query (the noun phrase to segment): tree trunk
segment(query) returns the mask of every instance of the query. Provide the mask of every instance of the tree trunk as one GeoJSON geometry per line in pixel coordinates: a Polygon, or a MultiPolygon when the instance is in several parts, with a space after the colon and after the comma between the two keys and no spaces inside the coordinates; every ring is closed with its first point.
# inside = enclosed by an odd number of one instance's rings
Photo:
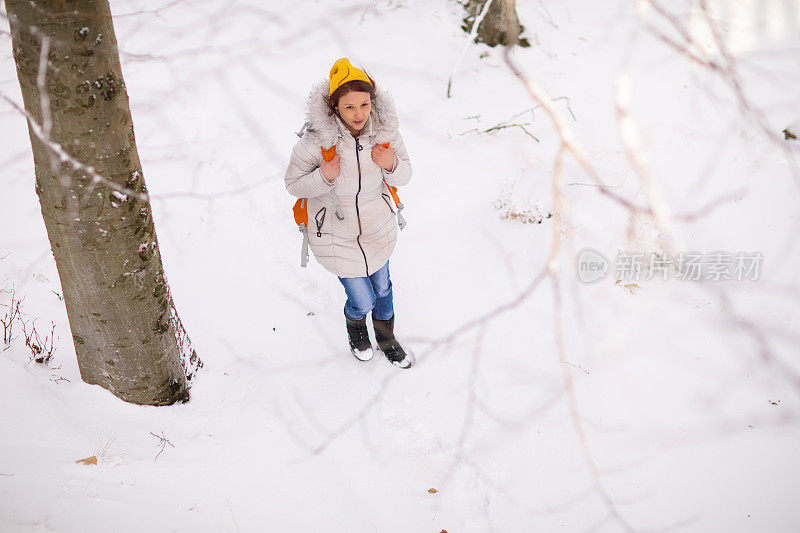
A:
{"type": "Polygon", "coordinates": [[[133,127],[108,0],[5,0],[11,28],[13,52],[28,120],[35,167],[36,186],[50,243],[57,266],[82,379],[87,383],[100,385],[127,402],[162,406],[189,399],[189,380],[201,364],[177,316],[164,273],[146,188],[134,139],[133,127]],[[39,63],[44,48],[47,61],[39,63]]]}
{"type": "MultiPolygon", "coordinates": [[[[478,28],[476,41],[482,42],[490,46],[502,45],[507,46],[517,44],[528,46],[527,40],[519,38],[524,28],[520,23],[516,11],[515,0],[493,0],[488,12],[478,28]]],[[[486,4],[487,0],[468,0],[466,4],[467,16],[464,21],[465,25],[464,29],[468,32],[472,30],[472,26],[486,4]]]]}

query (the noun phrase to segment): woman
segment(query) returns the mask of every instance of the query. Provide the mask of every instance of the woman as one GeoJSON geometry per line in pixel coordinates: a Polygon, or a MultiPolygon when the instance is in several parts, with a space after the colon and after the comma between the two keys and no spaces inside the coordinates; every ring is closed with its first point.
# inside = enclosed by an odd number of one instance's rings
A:
{"type": "Polygon", "coordinates": [[[294,148],[285,177],[285,185],[289,193],[299,198],[307,198],[308,241],[315,258],[324,268],[337,275],[346,293],[344,312],[351,351],[360,361],[368,361],[374,356],[366,324],[366,315],[371,313],[378,348],[396,367],[409,368],[414,358],[395,339],[392,285],[389,275],[388,261],[396,243],[397,229],[390,187],[403,186],[411,180],[412,171],[408,155],[398,128],[398,122],[391,97],[384,91],[378,90],[374,81],[363,71],[352,66],[347,58],[335,62],[328,78],[313,87],[308,101],[307,121],[301,133],[301,139],[294,148]]]}

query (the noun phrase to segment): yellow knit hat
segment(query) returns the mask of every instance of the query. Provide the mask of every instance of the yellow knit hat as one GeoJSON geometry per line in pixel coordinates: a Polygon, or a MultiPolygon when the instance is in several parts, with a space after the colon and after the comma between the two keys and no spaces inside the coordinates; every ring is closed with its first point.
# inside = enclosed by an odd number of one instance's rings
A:
{"type": "Polygon", "coordinates": [[[347,82],[358,80],[364,81],[372,85],[372,83],[364,71],[352,66],[350,62],[347,58],[341,58],[335,62],[330,72],[330,85],[329,96],[342,85],[347,82]]]}

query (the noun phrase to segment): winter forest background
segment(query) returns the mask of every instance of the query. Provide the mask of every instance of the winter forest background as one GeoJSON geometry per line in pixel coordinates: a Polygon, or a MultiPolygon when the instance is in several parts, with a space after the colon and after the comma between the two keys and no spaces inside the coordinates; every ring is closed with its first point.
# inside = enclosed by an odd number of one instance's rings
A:
{"type": "Polygon", "coordinates": [[[12,47],[8,1],[0,16],[0,313],[4,325],[20,309],[0,354],[0,517],[1,531],[683,531],[797,531],[798,526],[800,387],[800,246],[800,4],[797,0],[577,1],[518,0],[515,5],[526,46],[488,46],[464,31],[465,6],[454,0],[305,1],[111,0],[113,23],[163,267],[174,304],[203,366],[194,376],[190,402],[159,407],[135,405],[82,381],[62,290],[36,190],[31,144],[12,47]],[[310,89],[341,56],[364,68],[393,95],[415,174],[401,192],[408,222],[391,261],[398,337],[416,353],[416,367],[403,372],[379,358],[362,365],[347,351],[341,284],[315,263],[299,268],[300,239],[282,179],[310,89]]]}

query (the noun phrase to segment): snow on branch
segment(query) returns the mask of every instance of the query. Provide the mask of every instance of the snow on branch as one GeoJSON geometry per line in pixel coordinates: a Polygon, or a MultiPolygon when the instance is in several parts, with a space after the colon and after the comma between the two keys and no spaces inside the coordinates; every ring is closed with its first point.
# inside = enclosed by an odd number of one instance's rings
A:
{"type": "Polygon", "coordinates": [[[637,10],[644,27],[655,37],[686,58],[704,68],[718,75],[721,81],[727,85],[735,97],[743,115],[751,117],[768,140],[780,148],[787,162],[796,186],[800,189],[800,168],[795,157],[798,151],[798,146],[792,147],[786,140],[784,132],[772,128],[768,123],[763,111],[753,104],[746,95],[743,82],[739,73],[737,59],[731,51],[710,11],[707,0],[699,0],[699,5],[717,51],[720,58],[714,58],[694,36],[680,19],[655,0],[642,0],[642,6],[649,6],[678,36],[671,36],[647,19],[648,13],[647,9],[637,10]]]}

